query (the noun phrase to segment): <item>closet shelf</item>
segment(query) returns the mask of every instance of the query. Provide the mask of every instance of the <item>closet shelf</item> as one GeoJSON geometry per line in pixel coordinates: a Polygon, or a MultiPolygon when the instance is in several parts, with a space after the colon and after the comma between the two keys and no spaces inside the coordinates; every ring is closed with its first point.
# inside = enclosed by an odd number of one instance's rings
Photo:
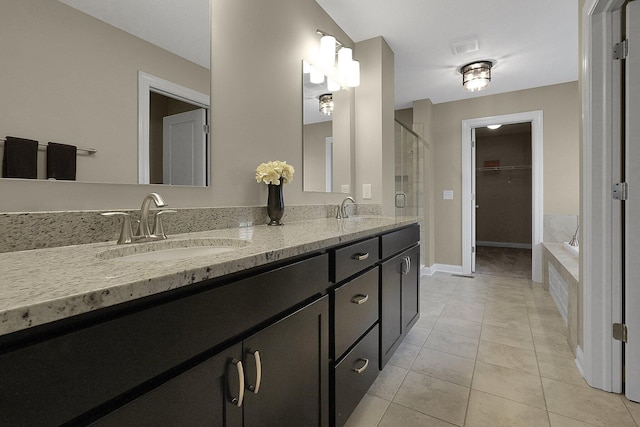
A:
{"type": "Polygon", "coordinates": [[[479,167],[475,170],[479,172],[492,171],[512,170],[516,170],[531,169],[531,165],[515,165],[511,166],[507,166],[487,167],[479,167]]]}

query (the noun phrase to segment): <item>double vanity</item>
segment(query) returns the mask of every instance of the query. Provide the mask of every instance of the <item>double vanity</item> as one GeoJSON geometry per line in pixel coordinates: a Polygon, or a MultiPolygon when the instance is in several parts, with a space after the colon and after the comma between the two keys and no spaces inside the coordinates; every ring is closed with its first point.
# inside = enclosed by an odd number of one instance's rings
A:
{"type": "Polygon", "coordinates": [[[368,217],[328,218],[291,222],[282,227],[251,226],[169,236],[166,240],[126,245],[99,243],[0,254],[1,285],[0,290],[0,417],[6,425],[85,425],[342,426],[419,316],[419,228],[415,218],[368,217]]]}

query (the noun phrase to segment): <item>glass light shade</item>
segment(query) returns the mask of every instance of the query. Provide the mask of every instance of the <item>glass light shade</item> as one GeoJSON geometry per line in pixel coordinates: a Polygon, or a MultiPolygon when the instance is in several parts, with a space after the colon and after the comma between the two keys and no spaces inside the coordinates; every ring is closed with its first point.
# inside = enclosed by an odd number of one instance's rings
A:
{"type": "Polygon", "coordinates": [[[337,91],[341,90],[341,86],[330,78],[327,78],[327,89],[332,92],[337,91]]]}
{"type": "Polygon", "coordinates": [[[483,89],[490,85],[491,77],[491,69],[493,64],[488,61],[478,61],[480,62],[471,63],[461,67],[460,71],[463,77],[463,87],[468,91],[475,92],[483,89]]]}
{"type": "Polygon", "coordinates": [[[330,94],[324,94],[319,96],[319,111],[325,115],[330,116],[328,115],[332,115],[333,111],[334,105],[332,94],[328,93],[330,94]]]}
{"type": "Polygon", "coordinates": [[[493,125],[488,125],[487,128],[491,130],[495,130],[501,127],[503,125],[499,124],[491,124],[493,125]]]}
{"type": "Polygon", "coordinates": [[[324,79],[325,77],[323,73],[319,71],[314,67],[310,65],[310,82],[314,84],[320,84],[324,83],[324,79]]]}
{"type": "Polygon", "coordinates": [[[360,63],[356,60],[352,60],[349,68],[349,72],[347,76],[347,86],[352,87],[358,87],[360,84],[360,63]]]}
{"type": "Polygon", "coordinates": [[[321,60],[325,65],[330,66],[335,66],[336,46],[336,40],[334,36],[324,35],[320,41],[320,54],[321,60]]]}
{"type": "Polygon", "coordinates": [[[338,52],[338,72],[341,79],[344,83],[347,79],[352,60],[352,48],[342,47],[338,52]]]}

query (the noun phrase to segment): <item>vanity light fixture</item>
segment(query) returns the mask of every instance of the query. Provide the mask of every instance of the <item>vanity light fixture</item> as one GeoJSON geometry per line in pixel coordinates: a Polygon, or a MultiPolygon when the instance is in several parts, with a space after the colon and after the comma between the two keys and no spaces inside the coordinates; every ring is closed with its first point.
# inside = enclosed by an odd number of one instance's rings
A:
{"type": "Polygon", "coordinates": [[[334,106],[333,97],[331,93],[326,93],[328,94],[323,94],[319,96],[319,111],[325,115],[329,116],[332,115],[334,106]]]}
{"type": "Polygon", "coordinates": [[[491,70],[494,64],[490,61],[477,61],[465,65],[460,68],[460,72],[463,78],[463,86],[467,91],[474,92],[482,90],[489,86],[491,79],[491,70]]]}
{"type": "Polygon", "coordinates": [[[503,125],[501,124],[491,124],[493,125],[488,125],[487,128],[491,130],[495,130],[501,127],[503,125]]]}
{"type": "Polygon", "coordinates": [[[353,59],[353,50],[347,47],[333,36],[317,29],[317,33],[322,36],[320,42],[320,60],[325,67],[330,68],[336,67],[336,48],[337,50],[337,75],[342,85],[350,87],[358,87],[360,84],[360,66],[359,61],[353,59]]]}

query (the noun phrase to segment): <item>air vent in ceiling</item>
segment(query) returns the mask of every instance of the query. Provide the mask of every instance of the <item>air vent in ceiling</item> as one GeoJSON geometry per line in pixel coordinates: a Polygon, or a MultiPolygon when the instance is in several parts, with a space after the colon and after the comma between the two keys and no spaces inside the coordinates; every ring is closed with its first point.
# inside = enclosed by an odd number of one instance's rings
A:
{"type": "Polygon", "coordinates": [[[452,51],[453,51],[454,55],[459,55],[479,51],[479,42],[477,38],[471,38],[467,39],[450,43],[452,51]]]}

